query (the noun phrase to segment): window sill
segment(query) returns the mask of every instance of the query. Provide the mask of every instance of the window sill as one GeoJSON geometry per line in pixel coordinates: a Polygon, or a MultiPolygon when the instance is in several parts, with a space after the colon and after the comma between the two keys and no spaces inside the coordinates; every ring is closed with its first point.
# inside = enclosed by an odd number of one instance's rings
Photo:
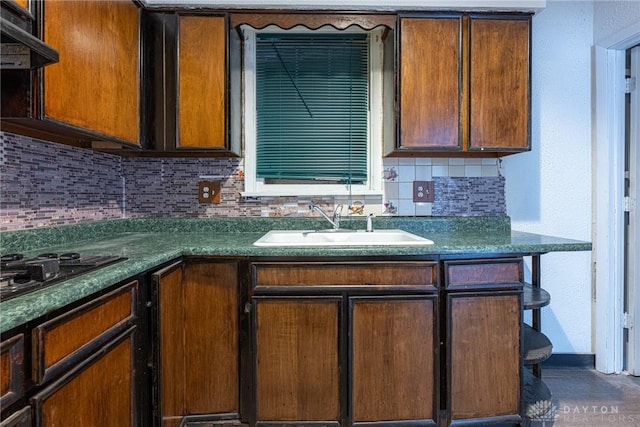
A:
{"type": "Polygon", "coordinates": [[[341,191],[332,191],[331,193],[314,190],[311,188],[309,189],[301,189],[296,191],[276,190],[272,190],[255,192],[249,191],[240,193],[241,197],[248,198],[273,197],[296,196],[313,196],[320,197],[343,196],[383,196],[383,190],[365,190],[361,189],[349,191],[348,189],[341,191]]]}

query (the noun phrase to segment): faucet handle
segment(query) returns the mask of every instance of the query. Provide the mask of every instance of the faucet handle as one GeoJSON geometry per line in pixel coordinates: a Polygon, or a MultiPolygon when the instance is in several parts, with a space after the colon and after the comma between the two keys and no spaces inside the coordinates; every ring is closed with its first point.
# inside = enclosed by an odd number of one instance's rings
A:
{"type": "Polygon", "coordinates": [[[337,230],[340,228],[341,213],[343,206],[342,204],[338,204],[334,209],[333,217],[334,229],[337,230]]]}

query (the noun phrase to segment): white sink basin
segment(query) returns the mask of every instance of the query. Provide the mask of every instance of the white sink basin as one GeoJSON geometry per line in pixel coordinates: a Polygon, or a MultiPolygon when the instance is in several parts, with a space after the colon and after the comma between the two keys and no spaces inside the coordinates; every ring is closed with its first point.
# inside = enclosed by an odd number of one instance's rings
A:
{"type": "Polygon", "coordinates": [[[382,229],[371,232],[346,230],[335,231],[331,230],[322,231],[306,230],[274,230],[270,231],[264,235],[253,244],[256,246],[278,247],[287,246],[374,246],[378,245],[385,246],[389,245],[402,246],[431,245],[434,241],[397,229],[382,229]]]}

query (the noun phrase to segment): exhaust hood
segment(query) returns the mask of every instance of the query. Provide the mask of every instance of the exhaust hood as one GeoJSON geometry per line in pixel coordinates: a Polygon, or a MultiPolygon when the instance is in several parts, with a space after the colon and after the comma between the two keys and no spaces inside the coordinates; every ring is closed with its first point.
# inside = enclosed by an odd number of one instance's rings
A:
{"type": "Polygon", "coordinates": [[[19,27],[4,17],[0,17],[0,30],[1,34],[0,55],[0,69],[32,69],[41,67],[59,61],[59,56],[58,51],[43,42],[25,30],[19,27]]]}

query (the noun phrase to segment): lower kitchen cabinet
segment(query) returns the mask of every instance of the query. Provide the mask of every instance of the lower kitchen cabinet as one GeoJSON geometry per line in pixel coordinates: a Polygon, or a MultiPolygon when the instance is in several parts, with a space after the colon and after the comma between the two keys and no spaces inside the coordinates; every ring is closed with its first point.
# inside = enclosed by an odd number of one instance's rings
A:
{"type": "Polygon", "coordinates": [[[0,407],[6,407],[14,403],[23,397],[24,390],[25,376],[24,334],[19,334],[3,341],[0,345],[0,407]]]}
{"type": "Polygon", "coordinates": [[[134,353],[134,327],[115,340],[104,347],[96,354],[71,372],[37,394],[32,398],[35,410],[36,426],[76,426],[117,427],[137,425],[134,374],[132,370],[134,353]]]}
{"type": "Polygon", "coordinates": [[[31,407],[28,406],[17,411],[10,416],[5,419],[0,423],[0,427],[32,427],[32,420],[31,407]]]}
{"type": "Polygon", "coordinates": [[[165,427],[187,425],[191,421],[215,421],[239,418],[239,302],[238,267],[236,261],[206,261],[190,260],[177,263],[153,274],[155,318],[157,341],[155,348],[156,385],[155,402],[157,423],[165,427]]]}
{"type": "Polygon", "coordinates": [[[449,380],[449,404],[451,425],[467,424],[476,425],[480,420],[489,421],[518,422],[520,411],[521,370],[520,349],[520,334],[521,304],[519,294],[496,295],[492,294],[471,294],[461,293],[449,295],[447,302],[450,315],[448,326],[448,351],[447,376],[449,380]]]}
{"type": "Polygon", "coordinates": [[[281,297],[254,299],[256,324],[255,384],[256,388],[256,419],[259,424],[280,423],[294,420],[298,424],[306,422],[321,422],[325,425],[338,424],[341,416],[340,393],[339,338],[339,321],[341,309],[340,298],[322,297],[318,298],[308,297],[287,298],[281,297]]]}
{"type": "Polygon", "coordinates": [[[523,347],[523,258],[452,259],[436,256],[420,260],[359,257],[321,259],[317,257],[270,258],[188,257],[137,280],[130,280],[4,335],[1,350],[1,427],[106,426],[135,426],[180,427],[209,425],[366,427],[491,425],[522,422],[523,347]]]}
{"type": "Polygon", "coordinates": [[[436,321],[436,296],[384,296],[380,297],[350,297],[351,309],[351,395],[353,424],[388,421],[400,421],[405,422],[422,421],[421,425],[435,425],[438,413],[438,349],[436,321]]]}
{"type": "Polygon", "coordinates": [[[252,264],[252,289],[255,343],[255,382],[256,420],[258,425],[273,425],[287,423],[355,426],[407,424],[424,426],[469,425],[521,422],[522,346],[522,258],[514,257],[497,259],[451,260],[441,262],[339,262],[305,262],[298,259],[287,262],[256,262],[252,264]]]}
{"type": "Polygon", "coordinates": [[[522,289],[523,271],[521,258],[500,259],[458,260],[444,262],[446,301],[446,335],[444,339],[446,351],[447,402],[449,425],[472,425],[496,423],[519,423],[521,410],[520,405],[522,366],[522,289]]]}
{"type": "Polygon", "coordinates": [[[255,352],[255,379],[256,425],[263,426],[290,423],[297,425],[364,425],[374,423],[379,426],[410,423],[417,426],[436,425],[439,409],[439,363],[437,309],[437,262],[305,262],[296,260],[291,262],[256,262],[252,264],[255,352]]]}
{"type": "Polygon", "coordinates": [[[137,316],[138,282],[134,281],[43,323],[35,327],[32,332],[33,364],[33,380],[42,387],[31,399],[35,425],[44,427],[65,426],[109,427],[136,426],[141,424],[137,396],[138,389],[136,369],[137,350],[137,316]]]}

